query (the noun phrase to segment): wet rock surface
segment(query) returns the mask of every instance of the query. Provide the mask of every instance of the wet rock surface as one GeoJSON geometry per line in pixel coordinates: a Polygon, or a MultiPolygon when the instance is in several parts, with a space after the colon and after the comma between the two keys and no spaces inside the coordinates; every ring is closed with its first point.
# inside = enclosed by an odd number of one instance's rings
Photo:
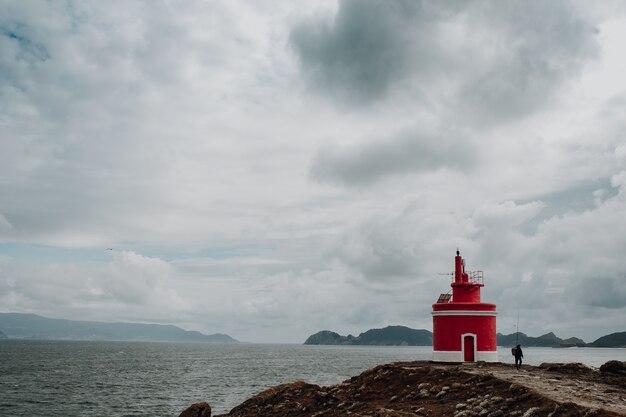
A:
{"type": "Polygon", "coordinates": [[[206,402],[202,402],[198,403],[194,403],[180,414],[179,417],[211,417],[211,409],[210,405],[206,402]]]}
{"type": "Polygon", "coordinates": [[[522,417],[591,416],[605,417],[626,416],[626,379],[623,375],[605,373],[579,364],[543,364],[539,367],[525,366],[519,371],[513,366],[505,364],[445,364],[422,361],[381,365],[334,386],[322,387],[301,381],[278,386],[262,392],[220,417],[297,416],[364,416],[387,417],[414,416],[493,417],[516,416],[522,417]]]}

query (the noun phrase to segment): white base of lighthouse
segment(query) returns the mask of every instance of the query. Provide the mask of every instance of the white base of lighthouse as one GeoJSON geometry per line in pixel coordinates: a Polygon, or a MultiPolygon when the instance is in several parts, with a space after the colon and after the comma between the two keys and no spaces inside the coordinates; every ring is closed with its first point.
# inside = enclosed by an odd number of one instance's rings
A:
{"type": "MultiPolygon", "coordinates": [[[[433,361],[438,362],[464,362],[464,351],[433,351],[433,361]]],[[[498,362],[498,351],[477,351],[475,354],[475,361],[494,362],[498,362]]]]}

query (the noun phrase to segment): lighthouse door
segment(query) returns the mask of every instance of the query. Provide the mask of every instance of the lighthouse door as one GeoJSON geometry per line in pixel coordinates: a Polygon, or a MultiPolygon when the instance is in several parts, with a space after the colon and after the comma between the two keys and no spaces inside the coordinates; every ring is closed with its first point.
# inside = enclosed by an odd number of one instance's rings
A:
{"type": "Polygon", "coordinates": [[[463,338],[464,361],[469,362],[474,362],[475,360],[475,353],[474,349],[475,343],[474,344],[475,336],[473,335],[464,335],[463,338]]]}

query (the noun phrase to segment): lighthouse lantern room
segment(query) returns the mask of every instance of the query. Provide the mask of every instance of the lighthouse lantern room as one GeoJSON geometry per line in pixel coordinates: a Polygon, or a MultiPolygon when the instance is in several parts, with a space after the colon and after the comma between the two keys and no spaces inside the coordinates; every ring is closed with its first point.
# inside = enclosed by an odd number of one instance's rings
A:
{"type": "Polygon", "coordinates": [[[496,304],[481,302],[480,295],[481,289],[484,285],[482,271],[466,272],[464,259],[460,255],[458,249],[456,253],[451,293],[441,294],[437,302],[432,305],[433,327],[433,360],[447,362],[474,362],[478,361],[497,362],[498,358],[496,336],[496,304]]]}

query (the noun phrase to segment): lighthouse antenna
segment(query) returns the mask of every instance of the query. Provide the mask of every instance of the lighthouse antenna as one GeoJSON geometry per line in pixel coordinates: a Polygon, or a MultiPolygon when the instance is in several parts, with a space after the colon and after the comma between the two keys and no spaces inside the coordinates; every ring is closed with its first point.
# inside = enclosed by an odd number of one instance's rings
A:
{"type": "Polygon", "coordinates": [[[517,315],[516,333],[516,346],[518,345],[519,331],[519,304],[518,302],[517,315]]]}

